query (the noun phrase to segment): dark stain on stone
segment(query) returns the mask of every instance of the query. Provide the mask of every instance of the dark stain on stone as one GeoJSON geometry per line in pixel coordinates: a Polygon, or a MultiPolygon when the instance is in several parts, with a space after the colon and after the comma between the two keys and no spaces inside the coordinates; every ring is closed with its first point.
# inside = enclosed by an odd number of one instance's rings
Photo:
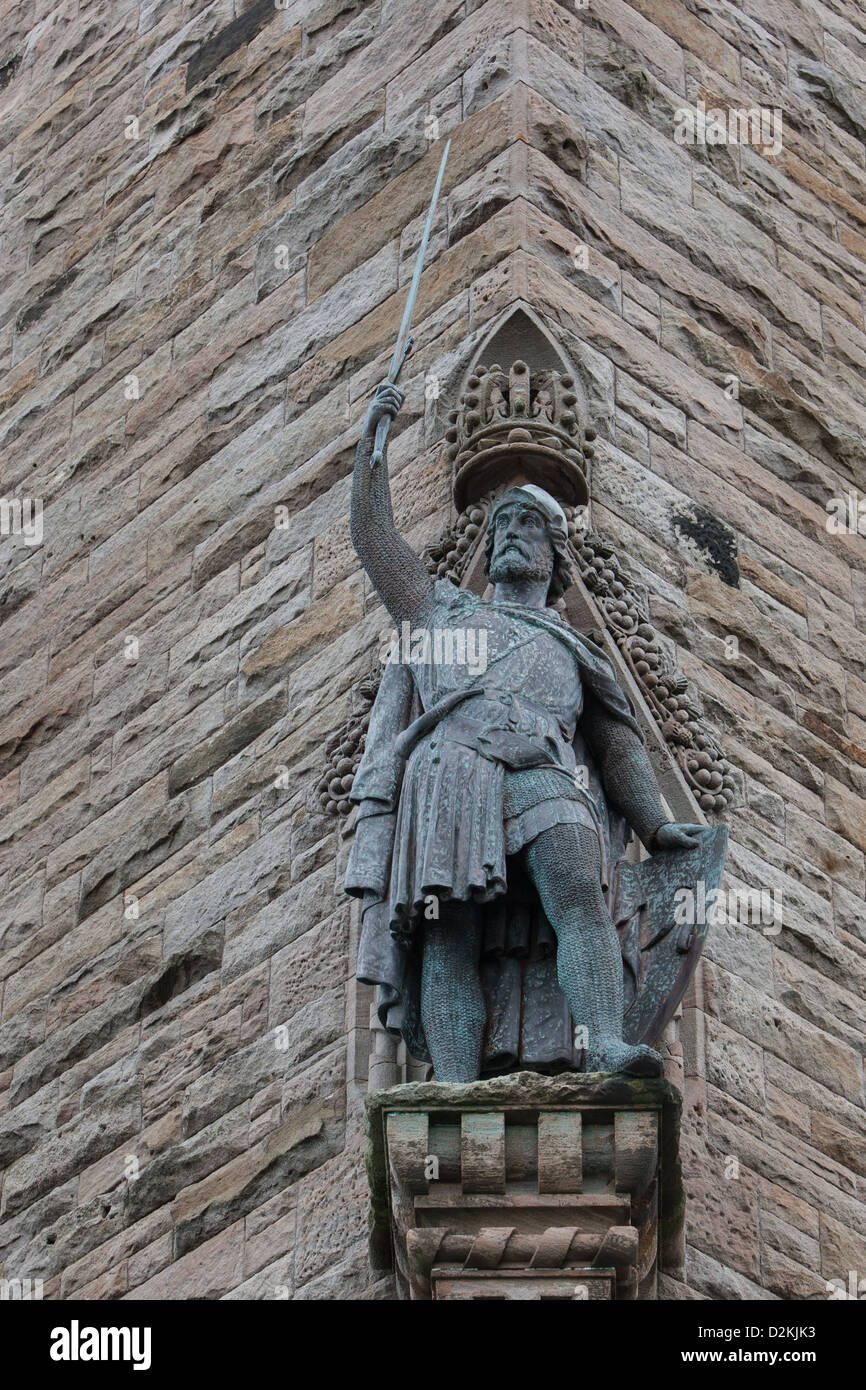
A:
{"type": "Polygon", "coordinates": [[[727,585],[738,588],[740,575],[737,559],[737,540],[734,532],[709,510],[697,504],[693,504],[691,513],[677,512],[672,515],[673,525],[678,534],[689,539],[700,549],[710,566],[727,585]]]}
{"type": "Polygon", "coordinates": [[[255,37],[278,13],[274,0],[258,0],[252,6],[204,44],[189,62],[187,70],[186,87],[187,92],[210,74],[232,53],[255,37]]]}
{"type": "Polygon", "coordinates": [[[49,285],[42,294],[35,302],[21,310],[16,321],[16,331],[20,333],[39,320],[49,307],[78,277],[80,273],[80,267],[72,266],[49,285]]]}
{"type": "Polygon", "coordinates": [[[6,87],[13,79],[22,61],[22,57],[19,53],[4,63],[0,64],[0,90],[6,87]]]}
{"type": "Polygon", "coordinates": [[[164,1006],[169,1000],[183,994],[193,985],[219,967],[221,956],[220,943],[204,941],[200,947],[174,956],[166,962],[160,973],[151,983],[141,1000],[138,1013],[141,1020],[164,1006]]]}

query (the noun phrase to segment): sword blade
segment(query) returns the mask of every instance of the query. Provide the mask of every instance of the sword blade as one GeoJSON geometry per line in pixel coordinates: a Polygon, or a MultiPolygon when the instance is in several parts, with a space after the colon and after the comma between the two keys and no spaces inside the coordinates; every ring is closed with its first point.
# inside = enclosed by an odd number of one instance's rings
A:
{"type": "Polygon", "coordinates": [[[408,339],[423,270],[424,261],[440,192],[451,142],[450,137],[445,146],[428,212],[424,231],[417,255],[411,284],[387,380],[396,384],[406,354],[405,347],[408,339]]]}

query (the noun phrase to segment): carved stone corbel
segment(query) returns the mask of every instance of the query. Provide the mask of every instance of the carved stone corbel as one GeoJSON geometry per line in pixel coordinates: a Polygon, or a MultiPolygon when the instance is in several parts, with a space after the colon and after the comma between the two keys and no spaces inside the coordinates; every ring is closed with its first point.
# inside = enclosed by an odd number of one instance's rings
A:
{"type": "Polygon", "coordinates": [[[680,1097],[669,1083],[589,1074],[555,1078],[526,1072],[465,1085],[418,1083],[394,1087],[368,1096],[368,1172],[371,1190],[371,1257],[375,1268],[394,1267],[399,1298],[418,1300],[613,1300],[654,1298],[659,1269],[678,1275],[682,1262],[683,1197],[678,1155],[680,1097]]]}

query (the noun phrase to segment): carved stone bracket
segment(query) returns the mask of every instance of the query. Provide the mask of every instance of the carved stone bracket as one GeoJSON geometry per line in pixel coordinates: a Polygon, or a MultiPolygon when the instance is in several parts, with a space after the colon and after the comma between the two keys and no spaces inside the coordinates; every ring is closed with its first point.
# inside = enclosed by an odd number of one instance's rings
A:
{"type": "Polygon", "coordinates": [[[680,1275],[683,1256],[683,1197],[678,1154],[680,1099],[674,1088],[664,1081],[639,1081],[621,1076],[576,1075],[558,1079],[526,1072],[461,1086],[427,1082],[393,1087],[367,1097],[368,1171],[371,1193],[371,1257],[375,1268],[394,1266],[399,1298],[416,1300],[467,1299],[567,1300],[655,1298],[658,1270],[680,1275]]]}

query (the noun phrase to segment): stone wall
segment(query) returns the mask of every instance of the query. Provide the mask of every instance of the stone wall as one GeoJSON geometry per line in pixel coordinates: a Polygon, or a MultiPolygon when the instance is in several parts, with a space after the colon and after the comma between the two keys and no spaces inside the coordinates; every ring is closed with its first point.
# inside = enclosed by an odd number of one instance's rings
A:
{"type": "Polygon", "coordinates": [[[866,284],[866,22],[855,0],[589,0],[588,9],[549,0],[211,0],[0,0],[0,401],[0,497],[43,500],[43,542],[0,541],[0,1260],[5,1278],[42,1277],[46,1298],[387,1298],[366,1271],[366,1184],[360,1159],[371,997],[351,984],[355,923],[341,891],[347,829],[312,795],[328,740],[353,711],[358,682],[375,667],[384,616],[349,546],[348,479],[366,400],[387,369],[443,138],[453,140],[390,457],[398,522],[417,547],[435,541],[451,518],[441,419],[489,326],[517,300],[539,313],[586,375],[597,423],[592,519],[649,594],[653,616],[742,774],[742,802],[731,814],[730,886],[777,892],[781,923],[717,925],[669,1054],[687,1100],[688,1284],[666,1283],[665,1297],[826,1298],[829,1278],[866,1277],[864,1050],[866,783],[866,547],[860,534],[827,530],[827,501],[866,487],[863,303],[866,284]],[[708,107],[779,107],[785,124],[782,150],[676,144],[675,110],[703,99],[708,107]]]}

